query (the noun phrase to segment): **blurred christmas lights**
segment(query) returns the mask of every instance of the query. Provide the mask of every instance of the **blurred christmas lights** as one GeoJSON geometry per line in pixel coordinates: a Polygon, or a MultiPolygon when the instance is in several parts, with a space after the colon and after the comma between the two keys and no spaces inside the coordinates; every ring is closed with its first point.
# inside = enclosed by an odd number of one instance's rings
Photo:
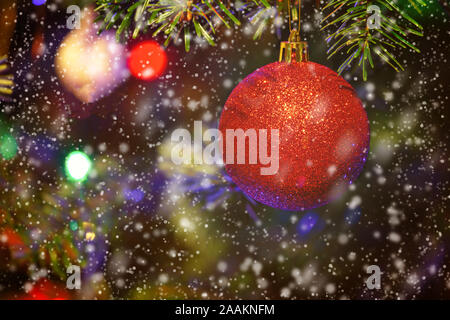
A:
{"type": "Polygon", "coordinates": [[[12,135],[8,134],[3,134],[5,135],[0,136],[0,154],[5,160],[9,160],[13,158],[17,153],[18,148],[17,143],[15,139],[12,135]]]}
{"type": "Polygon", "coordinates": [[[66,172],[68,174],[69,178],[75,181],[81,181],[85,180],[91,169],[92,163],[88,156],[84,153],[80,151],[74,151],[67,156],[65,164],[66,172]]]}
{"type": "Polygon", "coordinates": [[[37,6],[38,6],[42,5],[46,3],[46,0],[32,0],[32,3],[37,6]]]}
{"type": "Polygon", "coordinates": [[[157,42],[153,41],[146,41],[139,44],[133,48],[129,56],[128,61],[128,66],[130,71],[133,76],[142,80],[149,81],[153,80],[159,77],[164,71],[166,67],[167,63],[167,56],[165,52],[157,42]]]}

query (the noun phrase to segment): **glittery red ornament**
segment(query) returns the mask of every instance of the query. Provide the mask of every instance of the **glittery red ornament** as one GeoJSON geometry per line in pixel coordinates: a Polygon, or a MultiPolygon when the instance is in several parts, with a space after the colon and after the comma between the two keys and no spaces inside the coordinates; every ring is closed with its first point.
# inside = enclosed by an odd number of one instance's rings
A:
{"type": "MultiPolygon", "coordinates": [[[[259,69],[248,76],[233,90],[226,103],[220,119],[219,128],[223,136],[225,169],[232,179],[247,195],[260,202],[269,206],[286,210],[298,210],[314,208],[326,204],[339,196],[359,175],[367,156],[369,145],[369,127],[366,113],[353,88],[339,75],[327,67],[311,62],[275,62],[259,69]],[[258,159],[257,164],[250,164],[247,152],[245,164],[230,164],[225,158],[227,152],[226,129],[256,129],[279,130],[279,170],[273,175],[262,175],[260,169],[269,166],[258,159]]],[[[270,155],[271,138],[268,132],[268,150],[270,155]]],[[[247,151],[249,147],[249,139],[247,139],[247,151]]]]}

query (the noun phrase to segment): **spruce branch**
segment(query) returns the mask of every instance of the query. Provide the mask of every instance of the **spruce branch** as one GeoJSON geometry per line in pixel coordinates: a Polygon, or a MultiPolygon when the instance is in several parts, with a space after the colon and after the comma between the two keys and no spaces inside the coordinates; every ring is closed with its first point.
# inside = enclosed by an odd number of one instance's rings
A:
{"type": "MultiPolygon", "coordinates": [[[[281,35],[280,27],[288,14],[289,8],[287,1],[271,0],[97,0],[96,10],[99,14],[96,21],[101,23],[100,31],[115,28],[117,40],[129,37],[136,38],[141,32],[145,33],[151,28],[153,35],[164,34],[166,47],[170,42],[184,41],[186,51],[190,51],[192,39],[196,36],[205,40],[211,45],[215,46],[215,37],[220,25],[230,28],[241,25],[241,20],[244,16],[255,28],[254,39],[260,38],[266,28],[276,26],[277,34],[281,35]]],[[[362,68],[364,81],[366,80],[368,64],[374,68],[373,55],[377,56],[398,71],[404,69],[393,54],[393,50],[399,48],[419,51],[409,40],[410,35],[423,36],[422,27],[405,12],[398,7],[394,0],[331,0],[321,8],[325,15],[322,29],[334,29],[327,39],[330,46],[328,50],[329,58],[342,51],[348,55],[338,70],[339,74],[355,62],[362,68]],[[369,29],[369,23],[373,17],[371,9],[375,4],[379,9],[379,27],[369,29]]],[[[407,0],[419,13],[426,4],[424,0],[407,0]]],[[[299,19],[297,9],[293,6],[290,11],[294,22],[299,19]]]]}
{"type": "MultiPolygon", "coordinates": [[[[330,46],[327,52],[329,59],[340,51],[348,55],[337,71],[341,73],[355,61],[357,61],[358,66],[362,67],[363,79],[367,81],[367,69],[369,64],[374,69],[373,52],[397,71],[404,69],[391,51],[397,48],[410,49],[421,52],[407,39],[409,35],[423,36],[422,27],[405,12],[398,7],[393,0],[367,0],[363,1],[347,0],[333,0],[324,6],[323,10],[328,13],[323,22],[330,21],[322,27],[322,30],[333,26],[336,30],[326,39],[330,46]],[[374,14],[378,14],[377,26],[371,28],[374,22],[369,19],[374,19],[374,14]],[[374,5],[379,11],[374,13],[374,5]]],[[[419,11],[421,6],[427,5],[421,0],[409,0],[415,9],[419,11]]]]}
{"type": "Polygon", "coordinates": [[[116,34],[118,41],[131,27],[132,31],[131,37],[136,38],[140,32],[145,32],[150,28],[154,30],[153,36],[163,33],[166,37],[165,46],[172,41],[176,42],[180,37],[184,37],[186,51],[190,51],[191,36],[195,35],[206,40],[210,45],[215,46],[214,36],[217,26],[222,24],[229,28],[233,25],[241,26],[241,22],[237,17],[238,11],[243,11],[252,6],[258,6],[263,7],[267,4],[266,0],[243,1],[238,8],[236,3],[226,0],[117,0],[113,2],[109,0],[97,0],[98,21],[103,21],[99,32],[116,26],[116,34]]]}

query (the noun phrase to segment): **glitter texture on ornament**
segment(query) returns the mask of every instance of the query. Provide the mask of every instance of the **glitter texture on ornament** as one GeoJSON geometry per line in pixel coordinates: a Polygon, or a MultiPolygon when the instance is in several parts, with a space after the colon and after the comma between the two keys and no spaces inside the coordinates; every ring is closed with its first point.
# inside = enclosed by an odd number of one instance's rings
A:
{"type": "MultiPolygon", "coordinates": [[[[225,129],[256,129],[280,129],[279,170],[275,175],[260,175],[260,168],[266,166],[261,164],[226,164],[226,170],[236,184],[248,195],[258,201],[269,206],[286,210],[299,210],[313,208],[326,204],[339,196],[358,177],[366,160],[369,147],[369,126],[366,112],[352,87],[341,77],[327,67],[311,62],[293,63],[275,62],[259,69],[247,77],[233,90],[226,103],[220,119],[219,127],[225,137],[225,129]]],[[[269,134],[267,146],[271,144],[269,134]]]]}

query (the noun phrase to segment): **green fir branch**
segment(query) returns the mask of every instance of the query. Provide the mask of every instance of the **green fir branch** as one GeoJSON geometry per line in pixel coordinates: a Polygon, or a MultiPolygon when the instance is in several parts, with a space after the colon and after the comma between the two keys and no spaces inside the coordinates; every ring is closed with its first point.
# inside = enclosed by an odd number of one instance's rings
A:
{"type": "MultiPolygon", "coordinates": [[[[97,20],[102,22],[99,33],[109,29],[116,29],[116,36],[118,40],[131,37],[136,38],[141,32],[145,32],[149,28],[155,30],[152,35],[165,34],[167,44],[171,41],[177,41],[180,35],[184,38],[186,51],[190,50],[193,33],[205,40],[211,45],[215,45],[214,36],[216,27],[221,24],[230,29],[233,25],[240,26],[241,23],[237,16],[237,11],[233,2],[221,0],[117,0],[97,0],[97,11],[99,15],[97,20]]],[[[243,1],[243,5],[264,8],[267,4],[266,0],[255,0],[251,1],[243,1]]]]}
{"type": "MultiPolygon", "coordinates": [[[[151,28],[153,36],[161,34],[165,37],[164,45],[184,39],[185,50],[190,51],[194,37],[203,39],[212,46],[216,45],[217,30],[221,24],[227,28],[241,26],[241,19],[244,15],[254,27],[254,39],[259,39],[265,30],[275,25],[275,18],[287,19],[288,10],[287,1],[269,0],[242,0],[238,1],[228,0],[97,0],[97,11],[99,15],[96,21],[101,22],[100,32],[109,29],[115,29],[117,39],[122,40],[130,37],[134,38],[151,28]]],[[[377,56],[396,70],[403,70],[402,66],[397,60],[393,52],[398,48],[409,49],[420,52],[410,39],[411,36],[422,36],[422,26],[396,5],[395,0],[331,0],[322,7],[325,16],[322,29],[333,30],[326,40],[331,44],[328,50],[329,58],[340,53],[346,54],[346,58],[338,69],[340,73],[355,63],[362,68],[363,77],[366,81],[368,66],[374,68],[373,57],[377,56]],[[372,29],[368,27],[374,13],[368,10],[373,4],[380,8],[380,23],[378,28],[372,29]]],[[[425,0],[408,0],[419,13],[426,5],[425,0]]],[[[297,9],[292,5],[292,22],[298,21],[297,9]]]]}
{"type": "MultiPolygon", "coordinates": [[[[367,73],[368,65],[374,68],[372,57],[374,53],[397,71],[404,69],[396,58],[393,52],[396,48],[411,49],[420,52],[408,39],[409,35],[423,36],[422,27],[405,12],[398,7],[393,0],[367,0],[363,1],[349,0],[333,0],[323,7],[328,14],[323,21],[324,25],[321,29],[334,28],[333,32],[328,36],[327,41],[330,45],[327,53],[329,58],[341,52],[348,56],[337,70],[341,73],[355,62],[362,68],[363,79],[367,81],[367,73]],[[379,25],[373,29],[368,26],[375,21],[374,16],[377,12],[370,10],[375,4],[379,9],[379,25]]],[[[409,0],[417,10],[426,5],[423,0],[409,0]]]]}

